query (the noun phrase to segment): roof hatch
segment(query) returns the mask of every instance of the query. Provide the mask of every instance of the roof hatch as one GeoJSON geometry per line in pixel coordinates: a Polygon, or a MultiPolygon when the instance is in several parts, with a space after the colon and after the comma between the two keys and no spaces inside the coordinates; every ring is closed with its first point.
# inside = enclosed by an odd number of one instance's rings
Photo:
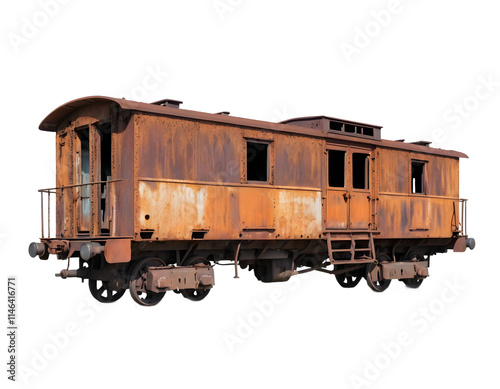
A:
{"type": "Polygon", "coordinates": [[[294,125],[309,128],[316,129],[326,133],[339,133],[347,135],[380,140],[381,138],[381,126],[372,125],[368,124],[344,120],[325,116],[315,116],[311,117],[304,117],[289,119],[281,122],[281,123],[294,125]]]}

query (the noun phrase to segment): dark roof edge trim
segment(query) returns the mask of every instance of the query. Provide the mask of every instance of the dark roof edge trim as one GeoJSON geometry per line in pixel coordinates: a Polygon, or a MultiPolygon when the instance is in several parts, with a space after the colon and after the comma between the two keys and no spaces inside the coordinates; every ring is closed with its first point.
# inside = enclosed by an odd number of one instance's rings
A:
{"type": "Polygon", "coordinates": [[[337,134],[327,134],[312,129],[286,124],[269,122],[224,115],[220,115],[156,105],[152,104],[130,101],[130,100],[100,96],[91,96],[73,100],[60,106],[51,112],[39,125],[39,129],[45,131],[55,132],[59,124],[74,111],[87,105],[99,103],[117,103],[121,109],[177,117],[189,118],[191,119],[235,125],[295,134],[299,134],[327,140],[336,140],[367,144],[372,144],[378,147],[384,147],[411,151],[428,154],[454,157],[459,158],[468,158],[466,154],[456,151],[446,150],[412,144],[386,140],[376,140],[361,138],[355,138],[347,135],[337,134]]]}

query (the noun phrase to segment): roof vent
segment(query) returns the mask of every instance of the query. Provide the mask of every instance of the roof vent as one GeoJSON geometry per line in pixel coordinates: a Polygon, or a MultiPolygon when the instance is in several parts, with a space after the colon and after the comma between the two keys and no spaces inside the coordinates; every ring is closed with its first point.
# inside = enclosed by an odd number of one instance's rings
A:
{"type": "Polygon", "coordinates": [[[230,115],[230,112],[228,111],[224,111],[216,113],[218,115],[230,115]]]}
{"type": "Polygon", "coordinates": [[[164,99],[157,101],[150,104],[157,105],[173,108],[179,108],[180,104],[184,103],[183,102],[178,100],[168,99],[164,99]]]}
{"type": "Polygon", "coordinates": [[[312,117],[302,117],[293,119],[289,119],[281,122],[283,124],[289,124],[308,128],[317,129],[326,133],[346,135],[381,140],[381,126],[373,125],[350,121],[324,116],[314,116],[312,117]]]}
{"type": "Polygon", "coordinates": [[[417,141],[415,142],[409,142],[412,144],[424,146],[428,146],[433,142],[427,141],[417,141]]]}

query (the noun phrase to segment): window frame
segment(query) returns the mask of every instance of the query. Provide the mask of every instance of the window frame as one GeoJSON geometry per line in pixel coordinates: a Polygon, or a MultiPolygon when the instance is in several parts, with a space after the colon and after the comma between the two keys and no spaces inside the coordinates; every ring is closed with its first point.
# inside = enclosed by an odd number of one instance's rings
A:
{"type": "Polygon", "coordinates": [[[348,188],[348,165],[349,163],[348,158],[349,152],[348,154],[348,149],[336,148],[327,148],[327,188],[330,189],[340,189],[347,190],[348,188]],[[331,186],[330,183],[330,152],[342,152],[344,155],[344,161],[343,182],[343,186],[341,187],[335,186],[331,186]]]}
{"type": "Polygon", "coordinates": [[[273,140],[259,139],[261,138],[244,137],[244,152],[243,159],[244,161],[242,175],[242,182],[248,184],[254,184],[261,185],[265,184],[269,185],[273,185],[273,168],[274,166],[272,162],[272,149],[274,142],[273,140]],[[266,168],[267,178],[265,181],[257,180],[248,180],[248,143],[263,144],[267,146],[266,161],[266,168]]]}
{"type": "Polygon", "coordinates": [[[75,222],[76,234],[86,236],[91,234],[92,226],[92,185],[82,185],[92,183],[93,156],[92,143],[93,137],[91,124],[86,124],[74,128],[73,149],[73,184],[77,185],[74,189],[76,201],[75,214],[74,212],[75,222]],[[83,183],[83,168],[84,162],[82,144],[82,134],[86,133],[87,143],[88,161],[88,183],[83,183]],[[83,202],[88,199],[89,206],[89,214],[84,217],[83,208],[83,202]],[[84,193],[89,195],[84,198],[84,193]]]}
{"type": "Polygon", "coordinates": [[[421,195],[425,196],[427,193],[427,171],[426,173],[428,161],[419,159],[414,159],[413,157],[410,161],[410,194],[413,195],[421,195]],[[414,191],[414,176],[413,174],[414,164],[417,164],[422,166],[421,182],[421,187],[422,191],[418,192],[414,191]]]}
{"type": "Polygon", "coordinates": [[[351,159],[350,188],[355,191],[370,191],[370,169],[371,165],[370,161],[371,157],[371,152],[366,151],[368,150],[351,149],[350,157],[351,159]],[[356,154],[365,155],[364,178],[364,188],[356,188],[354,185],[355,172],[354,161],[354,155],[356,154]]]}

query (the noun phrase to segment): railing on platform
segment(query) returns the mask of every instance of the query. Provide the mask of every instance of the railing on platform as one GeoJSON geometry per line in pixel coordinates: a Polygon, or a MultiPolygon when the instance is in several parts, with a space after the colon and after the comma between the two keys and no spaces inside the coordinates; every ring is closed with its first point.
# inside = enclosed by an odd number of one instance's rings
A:
{"type": "Polygon", "coordinates": [[[467,199],[458,199],[453,203],[453,207],[452,228],[454,233],[456,233],[467,236],[467,199]]]}
{"type": "Polygon", "coordinates": [[[87,186],[93,186],[91,185],[99,186],[97,193],[101,193],[101,185],[124,181],[126,181],[122,179],[117,179],[115,180],[99,181],[81,184],[77,184],[59,187],[43,189],[38,190],[41,195],[41,237],[42,239],[46,238],[45,235],[45,224],[47,225],[47,238],[51,237],[51,200],[56,201],[58,192],[62,194],[64,190],[87,186]],[[44,194],[46,194],[47,200],[47,223],[45,223],[44,203],[44,194]]]}

